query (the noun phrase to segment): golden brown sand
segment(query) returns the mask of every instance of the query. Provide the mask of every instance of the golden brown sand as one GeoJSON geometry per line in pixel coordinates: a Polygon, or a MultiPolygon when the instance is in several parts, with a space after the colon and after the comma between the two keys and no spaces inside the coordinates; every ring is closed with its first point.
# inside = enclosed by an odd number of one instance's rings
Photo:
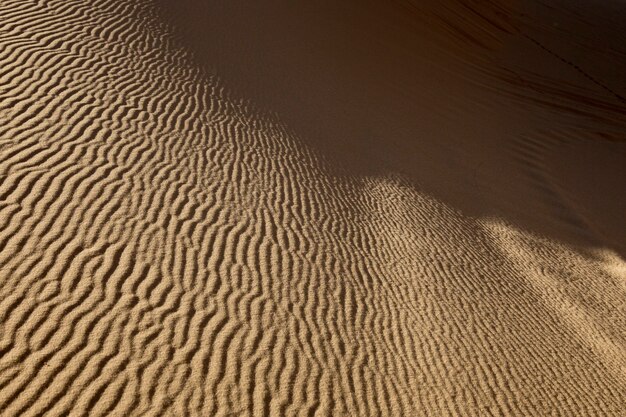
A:
{"type": "Polygon", "coordinates": [[[626,9],[623,2],[416,0],[361,1],[7,0],[0,2],[0,416],[626,416],[626,9]]]}

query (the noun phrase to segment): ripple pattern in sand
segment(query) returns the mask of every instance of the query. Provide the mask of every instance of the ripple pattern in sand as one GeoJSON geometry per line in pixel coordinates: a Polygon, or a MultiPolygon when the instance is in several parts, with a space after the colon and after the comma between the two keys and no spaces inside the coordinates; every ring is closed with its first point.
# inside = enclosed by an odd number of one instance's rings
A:
{"type": "MultiPolygon", "coordinates": [[[[418,194],[402,177],[354,178],[330,173],[319,156],[299,146],[282,124],[225,92],[214,77],[195,67],[149,3],[122,1],[19,1],[0,2],[0,416],[131,416],[514,415],[618,415],[625,400],[623,354],[615,327],[606,330],[595,345],[577,344],[575,314],[566,315],[570,330],[562,331],[549,300],[536,289],[550,280],[539,260],[556,258],[565,249],[545,245],[532,268],[546,278],[528,283],[519,260],[493,246],[514,239],[503,230],[484,227],[443,204],[418,194]],[[518,354],[526,360],[506,360],[518,354]]],[[[608,288],[617,297],[596,308],[598,318],[625,294],[613,275],[598,262],[577,273],[598,273],[598,293],[608,288]]],[[[582,323],[592,319],[580,313],[582,323]]]]}

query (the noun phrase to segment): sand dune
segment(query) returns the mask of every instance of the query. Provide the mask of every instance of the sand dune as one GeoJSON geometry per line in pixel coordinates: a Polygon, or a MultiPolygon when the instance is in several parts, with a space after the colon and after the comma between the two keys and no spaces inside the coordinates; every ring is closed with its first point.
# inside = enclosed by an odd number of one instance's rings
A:
{"type": "Polygon", "coordinates": [[[0,416],[626,416],[626,215],[626,8],[617,0],[589,3],[518,1],[313,1],[73,0],[0,2],[0,416]]]}

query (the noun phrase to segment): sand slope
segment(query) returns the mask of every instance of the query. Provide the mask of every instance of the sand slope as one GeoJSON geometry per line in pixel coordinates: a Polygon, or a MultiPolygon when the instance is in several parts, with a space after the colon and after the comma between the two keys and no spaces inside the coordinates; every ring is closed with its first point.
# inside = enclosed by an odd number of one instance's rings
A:
{"type": "Polygon", "coordinates": [[[626,78],[626,10],[618,0],[583,6],[564,2],[385,1],[345,2],[113,0],[4,1],[0,2],[0,416],[626,416],[626,198],[626,78]]]}

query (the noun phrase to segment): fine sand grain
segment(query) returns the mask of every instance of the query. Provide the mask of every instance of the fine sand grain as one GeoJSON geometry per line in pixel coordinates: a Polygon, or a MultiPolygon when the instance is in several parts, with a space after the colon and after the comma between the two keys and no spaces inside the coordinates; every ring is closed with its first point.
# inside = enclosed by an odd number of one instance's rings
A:
{"type": "Polygon", "coordinates": [[[626,6],[623,1],[455,0],[231,1],[197,0],[1,0],[0,5],[0,417],[17,416],[626,416],[626,6]]]}

